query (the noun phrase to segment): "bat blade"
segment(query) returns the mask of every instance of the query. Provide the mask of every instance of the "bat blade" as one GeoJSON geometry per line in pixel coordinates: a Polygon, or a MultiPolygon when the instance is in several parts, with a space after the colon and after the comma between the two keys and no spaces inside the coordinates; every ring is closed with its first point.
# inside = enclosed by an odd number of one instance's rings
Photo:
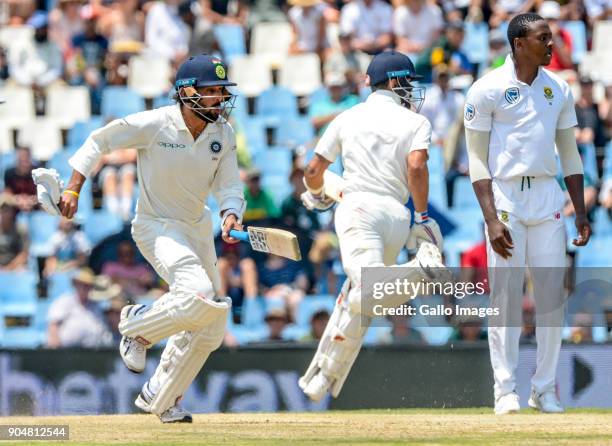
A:
{"type": "Polygon", "coordinates": [[[301,253],[299,247],[297,237],[292,233],[281,229],[257,227],[248,227],[249,240],[252,248],[257,251],[270,253],[284,257],[293,260],[298,261],[302,259],[301,253]]]}

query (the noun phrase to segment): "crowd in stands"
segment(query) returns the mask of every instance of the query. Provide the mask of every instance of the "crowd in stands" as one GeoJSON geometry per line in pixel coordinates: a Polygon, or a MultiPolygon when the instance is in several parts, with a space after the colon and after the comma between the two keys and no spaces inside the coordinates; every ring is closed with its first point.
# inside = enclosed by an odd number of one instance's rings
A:
{"type": "MultiPolygon", "coordinates": [[[[486,279],[486,254],[481,213],[470,185],[463,122],[464,95],[474,79],[504,63],[510,48],[505,34],[508,20],[518,12],[538,12],[551,26],[554,44],[550,68],[568,81],[574,94],[578,119],[576,136],[585,166],[585,200],[595,234],[589,245],[577,251],[568,243],[568,264],[575,268],[612,265],[612,63],[612,49],[607,42],[612,31],[612,4],[607,0],[373,0],[7,0],[0,3],[0,96],[8,101],[0,106],[0,288],[0,347],[107,347],[116,342],[120,308],[128,302],[152,303],[169,289],[139,254],[128,229],[138,195],[135,150],[121,150],[104,157],[81,194],[79,215],[72,221],[50,217],[39,210],[30,170],[40,166],[56,168],[65,180],[71,174],[67,161],[92,130],[128,113],[171,104],[173,72],[189,54],[214,53],[224,57],[230,67],[229,77],[238,83],[236,107],[229,119],[236,132],[240,167],[248,204],[244,217],[245,225],[284,227],[297,234],[304,261],[296,262],[255,252],[245,245],[227,245],[216,237],[222,293],[232,297],[234,304],[225,345],[232,346],[266,342],[315,342],[321,336],[345,278],[333,226],[333,212],[310,214],[300,202],[304,164],[311,158],[318,137],[338,114],[365,99],[370,90],[365,86],[365,70],[372,55],[392,47],[410,56],[428,88],[422,112],[432,123],[433,135],[429,161],[431,205],[445,235],[445,259],[451,267],[463,266],[462,279],[477,282],[486,279]]],[[[397,316],[375,322],[366,337],[366,344],[438,344],[479,341],[487,337],[482,318],[466,317],[429,320],[397,316]]],[[[609,289],[596,309],[576,307],[567,322],[565,341],[572,343],[612,341],[612,299],[609,289]]],[[[535,304],[527,282],[525,287],[523,341],[535,341],[535,304]]],[[[412,304],[450,305],[457,300],[448,296],[418,297],[412,304]]],[[[564,209],[569,239],[574,235],[572,206],[569,199],[564,209]]],[[[212,201],[207,204],[218,227],[218,206],[212,201]]],[[[330,168],[339,173],[343,167],[337,162],[330,168]]]]}

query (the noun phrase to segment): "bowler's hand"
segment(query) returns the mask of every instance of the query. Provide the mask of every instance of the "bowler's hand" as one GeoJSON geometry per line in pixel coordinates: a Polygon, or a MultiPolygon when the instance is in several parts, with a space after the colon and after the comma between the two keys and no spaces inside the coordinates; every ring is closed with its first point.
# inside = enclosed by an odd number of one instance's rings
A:
{"type": "Polygon", "coordinates": [[[585,246],[588,242],[590,238],[592,231],[590,224],[587,219],[585,215],[577,215],[575,221],[575,225],[577,229],[578,234],[578,238],[573,240],[573,245],[578,246],[585,246]]]}
{"type": "Polygon", "coordinates": [[[488,234],[491,246],[495,252],[503,258],[506,259],[510,258],[512,254],[509,250],[513,249],[513,242],[509,231],[505,224],[498,220],[487,223],[488,234]]]}
{"type": "Polygon", "coordinates": [[[60,210],[62,216],[66,217],[68,219],[72,219],[77,212],[78,208],[78,197],[65,191],[60,195],[60,200],[58,206],[60,210]]]}
{"type": "Polygon", "coordinates": [[[239,242],[239,240],[228,235],[231,229],[242,231],[244,226],[238,222],[237,218],[233,213],[227,216],[224,222],[222,230],[222,238],[225,242],[230,244],[234,244],[239,242]]]}

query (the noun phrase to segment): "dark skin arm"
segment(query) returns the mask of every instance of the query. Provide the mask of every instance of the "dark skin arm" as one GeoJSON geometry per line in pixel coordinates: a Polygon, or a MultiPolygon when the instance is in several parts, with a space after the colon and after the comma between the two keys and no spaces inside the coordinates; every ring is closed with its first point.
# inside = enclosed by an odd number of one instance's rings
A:
{"type": "Polygon", "coordinates": [[[488,179],[483,179],[477,181],[472,184],[480,205],[486,225],[491,246],[495,252],[505,259],[509,258],[512,255],[510,251],[513,247],[513,242],[508,228],[498,219],[492,191],[492,180],[488,179]]]}
{"type": "MultiPolygon", "coordinates": [[[[65,191],[61,195],[59,204],[59,208],[63,216],[71,220],[78,210],[78,197],[65,191]]],[[[86,177],[76,170],[73,170],[69,183],[66,189],[79,193],[86,179],[86,177]]]]}
{"type": "Polygon", "coordinates": [[[584,200],[584,178],[582,174],[576,174],[565,177],[564,180],[573,205],[575,210],[575,223],[578,233],[578,238],[574,239],[572,243],[576,246],[585,246],[588,242],[590,238],[592,230],[587,218],[584,200]]]}

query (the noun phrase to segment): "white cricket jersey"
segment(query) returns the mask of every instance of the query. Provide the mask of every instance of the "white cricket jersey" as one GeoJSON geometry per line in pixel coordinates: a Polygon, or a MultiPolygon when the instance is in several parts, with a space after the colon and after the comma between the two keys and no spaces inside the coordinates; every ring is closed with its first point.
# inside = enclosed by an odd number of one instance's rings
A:
{"type": "Polygon", "coordinates": [[[488,164],[492,178],[506,180],[523,176],[546,176],[553,177],[557,175],[557,165],[555,151],[555,134],[557,129],[566,129],[577,125],[573,96],[567,83],[553,73],[541,67],[533,83],[529,85],[517,79],[513,61],[510,54],[502,66],[490,72],[474,83],[468,92],[464,112],[464,122],[466,128],[478,131],[491,131],[488,164]]]}
{"type": "Polygon", "coordinates": [[[211,191],[222,210],[230,208],[241,210],[244,191],[239,176],[234,133],[230,125],[221,119],[215,123],[209,124],[195,142],[184,122],[178,104],[138,113],[113,121],[104,127],[93,132],[82,146],[68,162],[74,169],[87,177],[103,155],[117,149],[133,148],[137,149],[137,166],[140,194],[137,206],[137,213],[157,217],[175,219],[187,222],[195,222],[201,220],[205,204],[211,191]]]}
{"type": "Polygon", "coordinates": [[[407,164],[406,157],[409,152],[415,150],[428,150],[431,137],[431,125],[426,118],[400,105],[398,97],[390,91],[378,90],[370,95],[364,103],[358,104],[340,114],[331,122],[318,143],[315,152],[331,162],[340,154],[344,168],[343,177],[347,183],[344,189],[344,195],[354,192],[366,192],[393,197],[403,204],[409,199],[409,192],[407,178],[407,164]]]}

